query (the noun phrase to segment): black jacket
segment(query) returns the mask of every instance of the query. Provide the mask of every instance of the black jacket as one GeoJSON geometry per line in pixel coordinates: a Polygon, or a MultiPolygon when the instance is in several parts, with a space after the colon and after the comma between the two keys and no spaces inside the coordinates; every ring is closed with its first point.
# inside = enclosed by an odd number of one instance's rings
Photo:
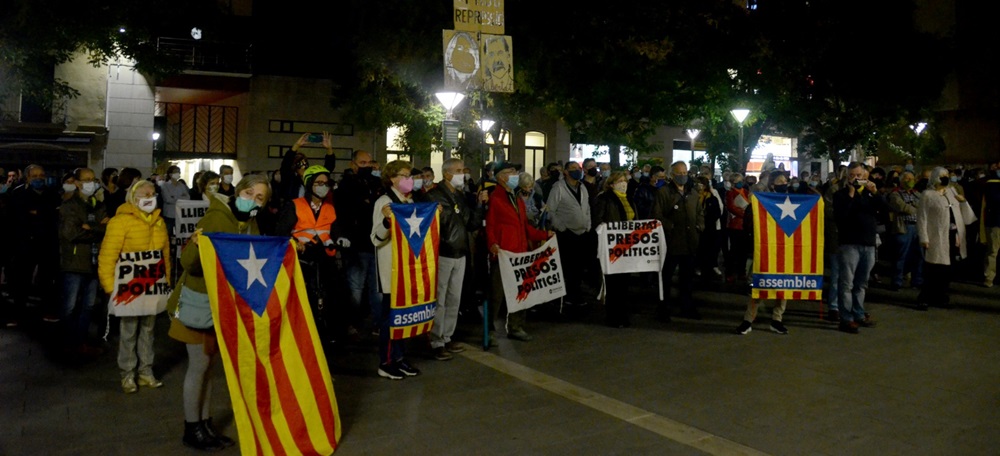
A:
{"type": "Polygon", "coordinates": [[[470,248],[469,233],[482,227],[483,213],[482,207],[470,208],[464,196],[464,192],[451,192],[445,184],[440,184],[424,195],[425,201],[436,202],[441,205],[440,220],[440,242],[439,255],[450,258],[460,258],[468,255],[470,248]]]}
{"type": "Polygon", "coordinates": [[[880,211],[887,211],[888,207],[883,198],[865,189],[861,191],[856,191],[854,197],[849,197],[849,189],[845,186],[834,194],[834,215],[837,226],[839,245],[853,245],[876,246],[876,234],[877,216],[880,211]]]}
{"type": "Polygon", "coordinates": [[[374,202],[385,192],[378,178],[356,174],[345,174],[334,195],[338,223],[343,234],[351,243],[351,250],[359,251],[363,250],[374,253],[375,249],[370,238],[373,221],[374,202]]]}
{"type": "MultiPolygon", "coordinates": [[[[595,228],[602,223],[627,221],[627,216],[625,208],[620,199],[612,190],[607,190],[602,192],[595,198],[595,202],[591,212],[592,227],[595,228]]],[[[630,200],[629,203],[635,215],[635,206],[630,200]]]]}

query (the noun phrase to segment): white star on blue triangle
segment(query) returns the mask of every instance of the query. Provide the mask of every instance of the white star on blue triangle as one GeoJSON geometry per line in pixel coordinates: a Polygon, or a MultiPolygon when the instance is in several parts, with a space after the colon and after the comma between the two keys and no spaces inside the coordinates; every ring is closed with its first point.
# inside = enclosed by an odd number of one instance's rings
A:
{"type": "Polygon", "coordinates": [[[813,194],[798,194],[766,193],[762,192],[754,194],[786,236],[792,236],[812,209],[816,206],[820,196],[813,194]]]}

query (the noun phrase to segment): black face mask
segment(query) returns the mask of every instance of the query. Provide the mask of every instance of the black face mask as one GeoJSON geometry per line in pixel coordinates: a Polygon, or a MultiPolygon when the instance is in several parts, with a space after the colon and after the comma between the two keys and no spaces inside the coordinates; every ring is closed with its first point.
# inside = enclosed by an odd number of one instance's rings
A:
{"type": "Polygon", "coordinates": [[[782,184],[784,185],[774,185],[774,191],[780,193],[787,193],[788,185],[786,184],[782,184]]]}
{"type": "Polygon", "coordinates": [[[358,176],[367,177],[371,176],[372,172],[372,168],[370,167],[359,167],[357,171],[358,176]]]}
{"type": "Polygon", "coordinates": [[[596,177],[598,175],[598,171],[596,167],[594,168],[592,168],[587,171],[588,176],[592,177],[596,177]]]}
{"type": "Polygon", "coordinates": [[[943,187],[948,186],[950,183],[950,178],[947,176],[943,176],[939,178],[940,180],[940,185],[943,187]]]}

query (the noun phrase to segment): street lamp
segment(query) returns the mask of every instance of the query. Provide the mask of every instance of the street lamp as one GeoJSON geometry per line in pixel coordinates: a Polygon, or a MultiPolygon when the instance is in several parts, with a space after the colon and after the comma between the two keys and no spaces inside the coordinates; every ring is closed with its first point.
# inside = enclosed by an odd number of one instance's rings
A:
{"type": "Polygon", "coordinates": [[[447,118],[451,118],[453,109],[465,98],[464,94],[456,92],[439,92],[434,94],[444,107],[446,111],[447,118]]]}
{"type": "Polygon", "coordinates": [[[687,129],[686,132],[689,137],[691,141],[692,160],[694,159],[695,145],[695,139],[700,133],[700,129],[687,129]]]}
{"type": "Polygon", "coordinates": [[[743,166],[745,152],[743,144],[744,139],[743,124],[744,121],[749,114],[750,109],[737,108],[730,111],[731,113],[737,121],[739,125],[739,140],[738,144],[739,148],[739,152],[740,166],[743,166]]]}
{"type": "Polygon", "coordinates": [[[477,125],[479,126],[483,133],[482,139],[483,157],[483,162],[486,163],[487,154],[486,135],[488,133],[495,123],[495,121],[488,119],[482,119],[476,121],[477,125]]]}
{"type": "Polygon", "coordinates": [[[451,146],[457,145],[459,127],[458,122],[453,119],[453,109],[465,98],[464,94],[456,92],[439,92],[434,94],[446,110],[446,117],[442,123],[442,141],[445,151],[450,152],[451,146]]]}
{"type": "Polygon", "coordinates": [[[911,125],[911,129],[919,136],[926,127],[926,122],[918,122],[917,124],[911,125]]]}

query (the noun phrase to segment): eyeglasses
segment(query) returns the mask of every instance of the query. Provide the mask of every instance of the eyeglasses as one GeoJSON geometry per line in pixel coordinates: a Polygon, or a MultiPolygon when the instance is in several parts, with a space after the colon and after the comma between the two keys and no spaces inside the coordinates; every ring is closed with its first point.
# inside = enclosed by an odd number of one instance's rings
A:
{"type": "Polygon", "coordinates": [[[328,181],[324,181],[322,182],[316,182],[314,183],[314,187],[329,187],[330,183],[328,181]]]}

